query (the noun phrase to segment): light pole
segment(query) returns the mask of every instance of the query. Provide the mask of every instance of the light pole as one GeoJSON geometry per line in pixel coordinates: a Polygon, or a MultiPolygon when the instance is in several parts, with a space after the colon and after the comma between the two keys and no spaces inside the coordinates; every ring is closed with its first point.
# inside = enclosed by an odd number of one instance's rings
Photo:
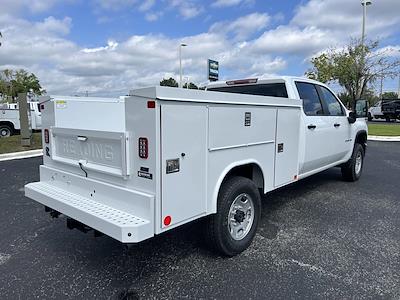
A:
{"type": "Polygon", "coordinates": [[[361,0],[361,4],[363,7],[363,14],[362,31],[362,39],[361,43],[363,47],[364,46],[365,34],[366,17],[367,7],[368,6],[372,4],[371,0],[361,0]]]}
{"type": "Polygon", "coordinates": [[[400,99],[400,74],[399,77],[398,90],[397,98],[400,99]]]}
{"type": "Polygon", "coordinates": [[[179,87],[181,88],[183,87],[182,82],[182,47],[186,47],[188,45],[184,43],[181,43],[179,46],[179,60],[180,72],[180,76],[179,87]]]}

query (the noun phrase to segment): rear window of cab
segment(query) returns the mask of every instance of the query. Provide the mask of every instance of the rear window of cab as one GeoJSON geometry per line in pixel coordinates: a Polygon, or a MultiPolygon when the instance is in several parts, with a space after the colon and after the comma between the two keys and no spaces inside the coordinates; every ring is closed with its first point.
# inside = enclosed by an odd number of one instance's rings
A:
{"type": "Polygon", "coordinates": [[[212,88],[208,88],[207,90],[210,91],[225,92],[229,93],[248,94],[253,95],[266,96],[279,97],[288,98],[288,95],[285,83],[268,83],[270,84],[242,85],[228,86],[212,88]]]}

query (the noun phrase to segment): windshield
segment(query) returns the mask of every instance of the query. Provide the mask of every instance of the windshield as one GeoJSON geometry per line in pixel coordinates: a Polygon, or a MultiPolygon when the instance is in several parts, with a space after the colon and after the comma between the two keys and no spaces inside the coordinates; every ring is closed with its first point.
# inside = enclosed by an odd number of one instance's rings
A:
{"type": "Polygon", "coordinates": [[[272,83],[268,84],[246,85],[227,86],[213,88],[209,88],[206,90],[211,91],[223,92],[234,93],[245,94],[265,96],[280,97],[288,98],[288,96],[286,88],[285,83],[272,83]]]}

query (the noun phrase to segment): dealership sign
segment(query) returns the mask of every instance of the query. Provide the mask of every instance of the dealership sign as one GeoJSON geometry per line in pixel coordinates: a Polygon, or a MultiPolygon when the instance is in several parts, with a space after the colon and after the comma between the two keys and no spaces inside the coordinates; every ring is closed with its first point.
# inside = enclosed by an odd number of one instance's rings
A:
{"type": "Polygon", "coordinates": [[[208,60],[208,79],[211,81],[217,81],[219,77],[219,63],[220,62],[209,59],[208,60]]]}

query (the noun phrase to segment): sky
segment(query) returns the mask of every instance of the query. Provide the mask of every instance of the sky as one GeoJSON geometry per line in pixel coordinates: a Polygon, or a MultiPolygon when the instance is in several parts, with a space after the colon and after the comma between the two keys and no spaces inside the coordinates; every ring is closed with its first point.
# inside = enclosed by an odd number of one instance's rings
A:
{"type": "MultiPolygon", "coordinates": [[[[220,64],[220,80],[228,79],[283,75],[303,76],[310,67],[310,58],[331,47],[343,47],[353,38],[361,37],[362,11],[360,0],[217,0],[213,1],[185,0],[0,0],[0,30],[2,34],[0,52],[0,68],[25,69],[36,74],[49,94],[78,95],[102,95],[107,96],[124,95],[134,88],[159,84],[160,79],[172,77],[179,80],[179,45],[184,42],[189,46],[182,48],[182,58],[184,78],[198,84],[207,83],[207,58],[217,60],[220,64]]],[[[379,39],[381,47],[393,58],[400,58],[400,0],[372,0],[372,5],[368,6],[366,31],[368,39],[379,39]]],[[[397,91],[399,79],[387,79],[384,83],[383,91],[397,91]]]]}

